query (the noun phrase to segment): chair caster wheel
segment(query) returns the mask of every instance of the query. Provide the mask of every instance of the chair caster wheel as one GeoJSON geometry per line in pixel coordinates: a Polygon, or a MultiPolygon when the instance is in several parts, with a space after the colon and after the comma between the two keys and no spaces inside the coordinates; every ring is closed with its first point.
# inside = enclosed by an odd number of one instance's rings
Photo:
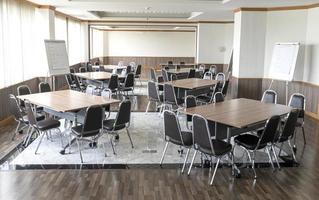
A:
{"type": "Polygon", "coordinates": [[[20,129],[19,134],[23,134],[23,130],[21,130],[20,129]]]}
{"type": "Polygon", "coordinates": [[[64,155],[65,154],[65,150],[61,150],[60,153],[60,154],[64,155]]]}

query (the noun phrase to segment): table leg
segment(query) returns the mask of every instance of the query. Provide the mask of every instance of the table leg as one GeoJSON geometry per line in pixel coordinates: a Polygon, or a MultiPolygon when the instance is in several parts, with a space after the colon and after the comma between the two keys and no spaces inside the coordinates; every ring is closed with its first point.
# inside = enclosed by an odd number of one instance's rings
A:
{"type": "MultiPolygon", "coordinates": [[[[71,146],[69,145],[72,145],[76,140],[75,136],[74,138],[72,138],[70,142],[66,144],[60,152],[60,154],[64,155],[65,154],[65,150],[71,146]]],[[[75,127],[77,124],[77,113],[75,113],[74,121],[75,127]]],[[[71,133],[72,132],[68,133],[71,134],[71,133]]]]}
{"type": "MultiPolygon", "coordinates": [[[[234,161],[233,171],[234,170],[232,173],[233,173],[233,176],[234,174],[236,178],[239,178],[241,173],[241,172],[237,166],[236,165],[234,161]]],[[[231,127],[227,127],[227,142],[230,143],[231,143],[231,127]]],[[[232,156],[234,157],[235,156],[234,153],[234,151],[232,156]]]]}

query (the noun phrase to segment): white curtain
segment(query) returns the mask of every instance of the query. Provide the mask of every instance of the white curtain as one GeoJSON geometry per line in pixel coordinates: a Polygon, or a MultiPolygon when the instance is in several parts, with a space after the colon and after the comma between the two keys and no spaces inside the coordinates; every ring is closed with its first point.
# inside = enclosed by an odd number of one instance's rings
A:
{"type": "Polygon", "coordinates": [[[46,39],[46,35],[44,35],[42,31],[39,31],[42,27],[37,18],[37,8],[23,1],[15,0],[1,0],[0,3],[0,88],[6,87],[13,84],[39,76],[45,76],[47,71],[47,65],[44,50],[44,39],[46,39]]]}
{"type": "Polygon", "coordinates": [[[85,34],[83,34],[82,29],[83,31],[81,22],[70,19],[68,21],[68,45],[69,57],[70,65],[85,61],[85,54],[84,56],[85,49],[85,45],[84,47],[85,41],[84,43],[85,38],[85,34]]]}
{"type": "Polygon", "coordinates": [[[101,57],[103,57],[104,52],[103,45],[103,31],[102,31],[95,29],[91,29],[91,52],[92,58],[101,57]]]}

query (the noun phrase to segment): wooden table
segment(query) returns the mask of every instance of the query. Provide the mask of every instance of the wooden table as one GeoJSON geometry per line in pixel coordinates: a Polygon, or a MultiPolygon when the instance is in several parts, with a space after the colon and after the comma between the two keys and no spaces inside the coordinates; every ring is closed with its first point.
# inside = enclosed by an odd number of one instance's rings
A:
{"type": "MultiPolygon", "coordinates": [[[[115,99],[98,96],[91,95],[76,91],[72,90],[60,90],[62,91],[57,91],[33,94],[17,96],[20,100],[28,101],[33,104],[38,106],[42,106],[44,109],[44,111],[58,117],[67,119],[76,123],[77,125],[78,117],[78,111],[94,105],[99,105],[103,106],[113,104],[121,101],[115,99]]],[[[64,149],[60,151],[61,155],[65,153],[65,149],[69,146],[69,144],[64,147],[64,149]]],[[[73,140],[70,142],[72,143],[75,141],[73,140]]]]}
{"type": "Polygon", "coordinates": [[[231,136],[237,135],[242,132],[247,132],[248,129],[253,129],[255,125],[263,123],[273,115],[285,115],[290,112],[292,108],[288,106],[277,104],[269,104],[254,100],[241,98],[239,99],[234,99],[214,104],[209,104],[185,109],[180,112],[190,115],[197,114],[202,116],[208,120],[216,123],[220,123],[228,126],[227,133],[227,138],[229,141],[231,136]],[[233,130],[236,132],[232,135],[231,131],[233,130]]]}
{"type": "Polygon", "coordinates": [[[197,78],[186,78],[188,79],[183,79],[172,81],[158,83],[161,84],[170,84],[179,89],[185,89],[185,97],[187,96],[187,92],[188,90],[192,90],[206,88],[210,87],[216,84],[218,82],[215,80],[209,80],[197,78]]]}
{"type": "MultiPolygon", "coordinates": [[[[105,72],[86,72],[82,73],[75,73],[73,74],[81,78],[92,80],[98,81],[102,81],[109,80],[111,78],[112,74],[113,73],[105,72]]],[[[126,77],[122,75],[120,75],[118,73],[118,78],[122,78],[122,79],[126,77]]]]}
{"type": "Polygon", "coordinates": [[[26,100],[35,105],[47,108],[53,110],[57,112],[70,112],[77,111],[90,106],[95,105],[107,105],[120,102],[119,100],[113,99],[109,99],[104,97],[98,96],[90,95],[80,92],[72,90],[60,90],[62,91],[57,91],[33,94],[17,96],[20,100],[26,101],[26,100]]]}

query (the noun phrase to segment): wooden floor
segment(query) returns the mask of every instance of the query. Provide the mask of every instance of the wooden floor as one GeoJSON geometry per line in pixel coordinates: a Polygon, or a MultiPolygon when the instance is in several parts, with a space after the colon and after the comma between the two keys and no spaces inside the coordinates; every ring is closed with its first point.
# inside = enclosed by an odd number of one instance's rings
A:
{"type": "MultiPolygon", "coordinates": [[[[319,123],[307,118],[306,123],[307,145],[303,150],[303,143],[301,133],[298,134],[298,159],[301,163],[299,167],[288,168],[284,168],[280,171],[272,172],[271,168],[264,168],[256,169],[258,177],[257,182],[253,182],[251,170],[247,169],[242,169],[242,177],[235,179],[230,174],[230,169],[226,167],[218,170],[215,179],[214,186],[208,186],[208,179],[209,169],[194,169],[190,176],[180,174],[180,169],[125,169],[93,170],[31,170],[9,171],[0,171],[0,199],[71,199],[184,199],[285,199],[318,199],[319,195],[319,167],[319,123]]],[[[1,136],[0,150],[5,142],[1,136]]],[[[3,127],[0,131],[3,132],[3,127]]]]}

